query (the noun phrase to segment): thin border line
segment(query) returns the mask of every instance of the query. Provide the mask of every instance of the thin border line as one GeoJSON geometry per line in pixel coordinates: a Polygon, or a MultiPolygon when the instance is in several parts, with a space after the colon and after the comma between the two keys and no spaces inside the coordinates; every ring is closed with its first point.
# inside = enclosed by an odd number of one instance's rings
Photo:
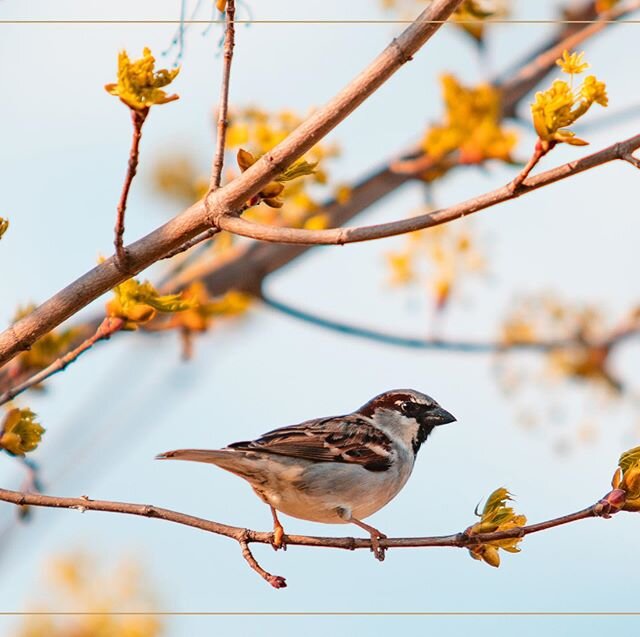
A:
{"type": "Polygon", "coordinates": [[[0,616],[83,616],[176,616],[255,617],[640,617],[640,611],[538,611],[459,611],[392,611],[388,612],[380,611],[283,611],[195,611],[124,611],[118,612],[60,611],[6,611],[0,612],[0,616]]]}
{"type": "MultiPolygon", "coordinates": [[[[169,19],[77,19],[73,20],[51,19],[0,19],[0,24],[16,25],[29,24],[68,24],[72,25],[127,24],[177,24],[224,25],[224,21],[218,20],[193,19],[189,20],[169,19]]],[[[601,20],[527,20],[487,19],[485,20],[461,20],[447,21],[439,20],[423,21],[430,24],[475,25],[507,24],[526,25],[559,25],[620,24],[640,24],[640,19],[601,20]]],[[[334,20],[330,19],[322,20],[302,19],[298,20],[258,19],[237,19],[234,24],[267,24],[316,25],[374,25],[397,24],[412,24],[415,20],[378,20],[374,19],[334,20]]]]}

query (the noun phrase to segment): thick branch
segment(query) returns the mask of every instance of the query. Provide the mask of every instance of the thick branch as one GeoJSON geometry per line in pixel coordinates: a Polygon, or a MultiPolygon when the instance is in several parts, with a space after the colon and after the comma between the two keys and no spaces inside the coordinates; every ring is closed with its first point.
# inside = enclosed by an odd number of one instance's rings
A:
{"type": "MultiPolygon", "coordinates": [[[[201,200],[150,234],[127,247],[127,268],[130,276],[142,270],[211,226],[217,226],[221,217],[232,214],[290,164],[304,154],[342,121],[371,95],[414,55],[458,6],[462,0],[436,0],[360,74],[324,106],[318,109],[289,136],[228,185],[210,194],[205,201],[201,200]]],[[[111,257],[69,285],[0,335],[0,366],[99,296],[127,278],[111,257]]]]}
{"type": "Polygon", "coordinates": [[[515,188],[510,184],[450,207],[441,209],[425,214],[392,222],[361,227],[314,230],[269,226],[238,217],[230,216],[223,216],[218,219],[218,226],[222,229],[243,236],[268,242],[287,243],[309,245],[338,245],[379,239],[420,230],[449,222],[521,196],[525,194],[593,168],[615,160],[628,160],[628,156],[640,146],[640,134],[582,158],[572,161],[524,180],[515,188]]]}

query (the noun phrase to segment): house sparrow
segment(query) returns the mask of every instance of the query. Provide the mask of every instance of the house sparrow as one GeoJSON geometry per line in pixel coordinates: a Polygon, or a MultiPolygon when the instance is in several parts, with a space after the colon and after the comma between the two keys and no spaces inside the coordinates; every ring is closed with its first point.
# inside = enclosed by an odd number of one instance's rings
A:
{"type": "Polygon", "coordinates": [[[270,506],[274,525],[274,549],[284,547],[284,532],[276,511],[305,520],[327,523],[353,523],[370,533],[373,553],[381,561],[385,557],[379,542],[385,535],[362,520],[379,510],[398,494],[411,474],[418,450],[436,426],[453,422],[455,418],[430,397],[415,390],[403,389],[383,392],[351,414],[316,419],[270,431],[254,441],[237,442],[218,450],[182,449],[159,454],[156,458],[187,460],[214,464],[245,479],[261,499],[270,506]]]}

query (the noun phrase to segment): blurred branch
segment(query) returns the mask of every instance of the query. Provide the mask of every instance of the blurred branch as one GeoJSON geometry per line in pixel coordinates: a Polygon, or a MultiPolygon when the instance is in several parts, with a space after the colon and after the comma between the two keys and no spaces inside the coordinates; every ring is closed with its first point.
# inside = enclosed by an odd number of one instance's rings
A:
{"type": "Polygon", "coordinates": [[[543,340],[530,340],[524,341],[451,339],[410,337],[360,326],[331,319],[297,308],[277,300],[262,292],[260,298],[265,305],[289,317],[335,332],[367,340],[411,349],[432,350],[472,353],[501,353],[509,351],[530,351],[545,352],[566,347],[601,348],[611,349],[628,338],[640,335],[640,322],[613,330],[610,335],[596,341],[590,341],[580,334],[570,338],[543,340]]]}
{"type": "Polygon", "coordinates": [[[33,311],[0,334],[0,364],[6,363],[38,339],[101,295],[158,260],[187,241],[211,227],[220,227],[219,220],[226,215],[233,215],[249,200],[292,163],[310,149],[374,93],[424,45],[463,0],[434,0],[416,19],[413,23],[388,45],[369,66],[323,106],[315,111],[289,136],[226,186],[212,193],[146,236],[127,247],[127,274],[120,269],[114,257],[109,258],[60,291],[33,311]]]}
{"type": "MultiPolygon", "coordinates": [[[[73,509],[83,512],[91,510],[155,518],[195,528],[233,539],[239,543],[244,558],[252,568],[274,587],[279,588],[286,586],[284,578],[267,573],[255,560],[249,549],[249,543],[273,544],[273,532],[260,532],[232,526],[151,505],[137,504],[111,501],[93,500],[85,496],[79,498],[59,497],[0,489],[0,500],[20,506],[31,506],[73,509]]],[[[620,511],[624,503],[625,492],[615,488],[595,504],[577,512],[534,524],[495,532],[470,534],[469,530],[445,536],[417,537],[378,539],[382,549],[403,548],[449,547],[466,548],[512,538],[517,538],[593,517],[607,518],[620,511]]],[[[352,550],[361,549],[373,550],[371,539],[286,535],[287,546],[294,545],[352,550]]]]}
{"type": "Polygon", "coordinates": [[[7,403],[18,395],[30,388],[39,384],[54,374],[64,370],[67,366],[76,361],[79,356],[94,346],[97,342],[108,339],[114,334],[124,327],[125,322],[122,318],[106,317],[98,327],[95,333],[65,355],[57,359],[48,366],[20,383],[15,385],[0,395],[0,405],[7,403]]]}
{"type": "Polygon", "coordinates": [[[411,232],[443,224],[491,207],[588,170],[616,160],[624,160],[635,166],[637,161],[631,154],[640,147],[640,135],[636,135],[592,154],[567,163],[529,178],[525,178],[519,183],[512,182],[502,187],[452,206],[421,215],[390,222],[368,226],[314,230],[273,226],[262,224],[239,217],[228,215],[220,215],[217,220],[218,227],[232,233],[264,241],[282,243],[291,243],[309,245],[342,245],[350,243],[374,240],[411,232]]]}

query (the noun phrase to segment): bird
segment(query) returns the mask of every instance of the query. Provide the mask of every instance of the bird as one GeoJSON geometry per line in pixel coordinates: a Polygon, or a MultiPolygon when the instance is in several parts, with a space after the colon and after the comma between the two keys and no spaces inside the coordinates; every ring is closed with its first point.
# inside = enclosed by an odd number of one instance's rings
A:
{"type": "Polygon", "coordinates": [[[260,499],[270,507],[273,521],[273,549],[286,548],[286,536],[277,513],[314,522],[336,524],[354,524],[369,533],[372,551],[377,559],[384,560],[385,553],[379,542],[387,535],[363,521],[389,503],[401,490],[411,474],[417,454],[435,427],[453,422],[456,418],[429,396],[413,389],[394,389],[379,394],[351,413],[344,415],[318,418],[272,430],[254,440],[235,442],[222,449],[180,449],[161,453],[155,458],[183,460],[213,464],[246,480],[260,499]]]}

